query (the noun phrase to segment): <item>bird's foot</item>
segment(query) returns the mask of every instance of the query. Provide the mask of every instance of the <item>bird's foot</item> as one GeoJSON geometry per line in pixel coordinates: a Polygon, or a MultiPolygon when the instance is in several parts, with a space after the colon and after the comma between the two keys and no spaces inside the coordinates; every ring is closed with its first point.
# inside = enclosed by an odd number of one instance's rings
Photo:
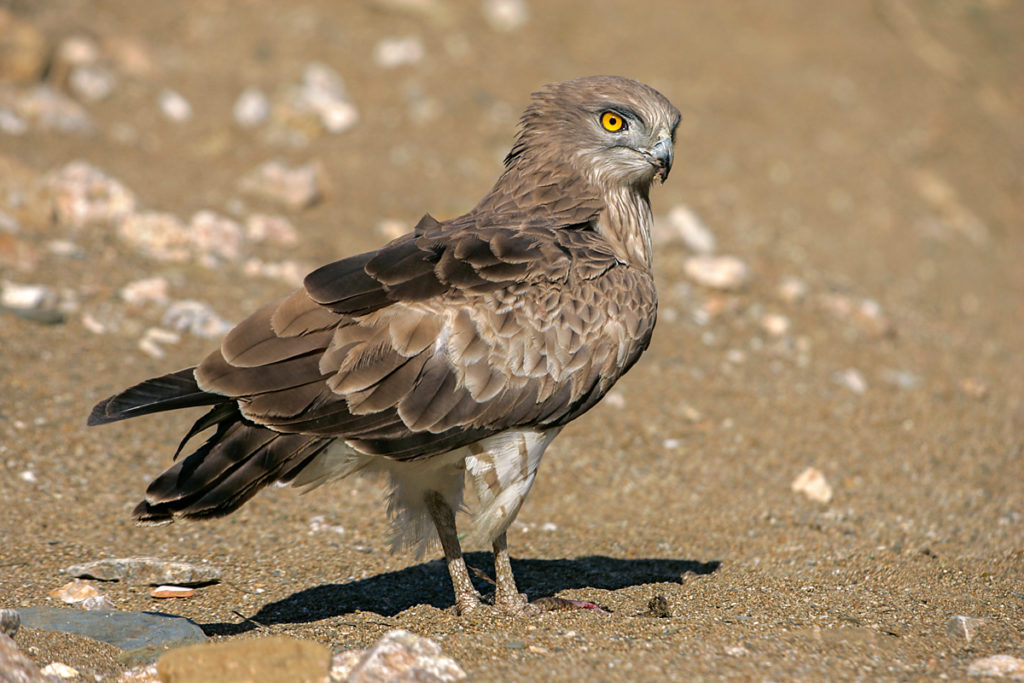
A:
{"type": "Polygon", "coordinates": [[[480,610],[483,605],[478,595],[464,595],[458,597],[455,604],[455,612],[460,616],[468,616],[480,610]]]}
{"type": "Polygon", "coordinates": [[[529,601],[525,593],[503,593],[499,591],[495,596],[494,601],[494,607],[500,612],[506,615],[513,616],[529,616],[539,614],[546,610],[537,606],[529,601]]]}

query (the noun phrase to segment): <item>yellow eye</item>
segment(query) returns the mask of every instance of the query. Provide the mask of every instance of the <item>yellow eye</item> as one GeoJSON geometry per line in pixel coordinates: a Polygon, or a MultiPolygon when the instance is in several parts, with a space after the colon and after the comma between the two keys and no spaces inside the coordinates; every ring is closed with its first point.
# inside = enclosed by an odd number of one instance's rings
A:
{"type": "Polygon", "coordinates": [[[601,122],[606,131],[617,132],[625,129],[626,125],[623,117],[616,113],[611,111],[606,111],[601,116],[601,122]]]}

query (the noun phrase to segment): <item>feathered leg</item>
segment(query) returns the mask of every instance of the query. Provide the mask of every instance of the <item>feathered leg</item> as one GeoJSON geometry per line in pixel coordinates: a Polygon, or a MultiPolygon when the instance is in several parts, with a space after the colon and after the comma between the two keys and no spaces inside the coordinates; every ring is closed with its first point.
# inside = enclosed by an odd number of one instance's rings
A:
{"type": "Polygon", "coordinates": [[[461,615],[469,614],[480,606],[480,596],[472,584],[462,553],[456,530],[454,512],[439,492],[429,491],[426,495],[426,505],[436,527],[446,560],[454,591],[457,611],[461,615]]]}

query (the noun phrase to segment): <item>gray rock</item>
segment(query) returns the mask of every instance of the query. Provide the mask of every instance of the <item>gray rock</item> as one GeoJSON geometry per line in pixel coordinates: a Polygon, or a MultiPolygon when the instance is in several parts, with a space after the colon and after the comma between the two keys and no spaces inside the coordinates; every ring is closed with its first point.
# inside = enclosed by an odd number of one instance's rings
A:
{"type": "Polygon", "coordinates": [[[126,651],[121,660],[129,664],[140,663],[154,659],[165,650],[207,641],[207,637],[196,623],[186,618],[155,612],[88,611],[68,608],[29,607],[18,609],[24,627],[53,632],[68,632],[106,642],[126,651]]]}
{"type": "Polygon", "coordinates": [[[164,560],[150,557],[130,557],[128,558],[112,558],[74,565],[65,569],[65,573],[75,577],[113,581],[120,580],[130,584],[160,585],[164,584],[185,585],[196,585],[220,581],[221,572],[218,568],[208,565],[197,565],[185,562],[164,560]]]}
{"type": "Polygon", "coordinates": [[[347,680],[353,683],[366,683],[382,681],[458,681],[466,678],[465,672],[454,660],[445,655],[435,641],[398,628],[389,632],[368,649],[349,674],[347,680]]]}
{"type": "Polygon", "coordinates": [[[40,670],[27,656],[20,651],[12,639],[6,635],[0,633],[0,679],[6,683],[46,683],[50,680],[42,675],[40,670]]]}
{"type": "Polygon", "coordinates": [[[21,619],[19,614],[16,610],[10,609],[0,609],[0,633],[12,637],[14,636],[21,624],[21,619]]]}

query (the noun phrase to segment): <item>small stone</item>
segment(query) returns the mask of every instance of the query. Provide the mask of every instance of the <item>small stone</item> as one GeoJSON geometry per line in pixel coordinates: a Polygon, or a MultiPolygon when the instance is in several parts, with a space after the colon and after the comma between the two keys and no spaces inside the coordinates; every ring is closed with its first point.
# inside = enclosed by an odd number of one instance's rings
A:
{"type": "Polygon", "coordinates": [[[345,531],[344,527],[340,525],[333,525],[327,524],[323,515],[317,515],[310,518],[309,523],[309,534],[311,534],[323,531],[328,531],[340,534],[343,534],[345,531]]]}
{"type": "Polygon", "coordinates": [[[304,71],[302,83],[287,90],[281,101],[272,108],[274,130],[284,141],[302,144],[324,131],[331,133],[340,133],[353,127],[358,121],[358,111],[350,100],[341,76],[329,66],[318,62],[314,62],[307,65],[304,71]]]}
{"type": "Polygon", "coordinates": [[[217,568],[207,564],[200,565],[178,561],[173,561],[150,557],[128,557],[104,559],[70,566],[64,570],[66,574],[77,577],[111,581],[121,580],[129,584],[161,585],[165,584],[182,585],[197,585],[216,582],[221,579],[221,571],[217,568]]]}
{"type": "Polygon", "coordinates": [[[390,241],[410,232],[409,226],[405,222],[397,220],[388,219],[379,222],[376,227],[377,233],[382,237],[390,241]]]}
{"type": "Polygon", "coordinates": [[[307,265],[291,260],[279,262],[265,262],[254,258],[248,260],[243,267],[243,272],[250,276],[260,276],[272,279],[280,280],[296,287],[302,284],[306,275],[312,269],[307,265]]]}
{"type": "Polygon", "coordinates": [[[60,42],[55,57],[56,66],[65,68],[93,64],[100,60],[100,49],[96,41],[88,36],[79,34],[69,36],[60,42]]]}
{"type": "Polygon", "coordinates": [[[250,86],[240,94],[233,107],[233,113],[236,123],[243,128],[249,128],[261,125],[269,120],[271,108],[267,96],[258,88],[250,86]]]}
{"type": "Polygon", "coordinates": [[[381,39],[374,47],[373,56],[375,63],[382,68],[395,68],[415,64],[423,60],[425,50],[422,43],[417,37],[410,36],[406,37],[381,39]]]}
{"type": "Polygon", "coordinates": [[[327,678],[332,659],[331,654],[327,647],[317,642],[279,635],[273,635],[266,638],[233,640],[189,646],[166,652],[157,662],[158,675],[162,681],[194,681],[322,681],[327,678]]]}
{"type": "Polygon", "coordinates": [[[699,254],[709,254],[715,251],[716,242],[713,234],[692,210],[684,205],[678,205],[669,212],[665,219],[655,222],[654,231],[655,242],[659,244],[669,244],[681,240],[689,250],[699,254]]]}
{"type": "Polygon", "coordinates": [[[483,7],[483,12],[486,21],[493,29],[506,32],[514,31],[526,24],[529,18],[529,11],[525,0],[485,0],[483,7]]]}
{"type": "Polygon", "coordinates": [[[117,84],[117,80],[114,74],[104,66],[94,64],[74,67],[68,77],[68,86],[72,93],[80,99],[90,102],[98,102],[104,100],[112,94],[117,84]]]}
{"type": "Polygon", "coordinates": [[[725,290],[735,290],[741,287],[748,279],[748,269],[745,263],[737,258],[730,256],[699,255],[687,259],[684,263],[684,270],[687,276],[700,285],[714,289],[725,290]]]}
{"type": "Polygon", "coordinates": [[[235,221],[229,218],[221,216],[212,211],[204,210],[197,212],[193,215],[188,227],[190,247],[199,255],[212,255],[230,261],[234,261],[240,259],[246,249],[246,243],[241,226],[235,221]]]}
{"type": "Polygon", "coordinates": [[[100,591],[87,582],[76,579],[58,588],[50,591],[49,595],[62,601],[69,604],[77,604],[88,598],[96,597],[102,595],[100,591]]]}
{"type": "Polygon", "coordinates": [[[795,479],[791,485],[791,489],[795,492],[803,494],[812,500],[823,504],[827,504],[832,500],[833,494],[832,488],[828,483],[823,473],[819,470],[812,467],[808,467],[795,479]]]}
{"type": "Polygon", "coordinates": [[[144,332],[142,337],[138,343],[138,348],[148,355],[154,358],[162,358],[166,355],[162,345],[165,344],[176,344],[180,342],[180,336],[172,331],[154,327],[150,327],[144,332]]]}
{"type": "Polygon", "coordinates": [[[163,89],[158,96],[158,105],[163,114],[169,119],[177,123],[182,123],[188,121],[192,116],[192,109],[191,105],[187,99],[179,93],[170,89],[163,89]]]}
{"type": "Polygon", "coordinates": [[[138,667],[124,671],[117,679],[117,683],[162,683],[159,677],[156,664],[154,663],[146,666],[138,667]]]}
{"type": "Polygon", "coordinates": [[[603,399],[603,403],[608,406],[615,409],[620,410],[624,408],[626,404],[625,398],[619,391],[609,391],[603,399]]]}
{"type": "Polygon", "coordinates": [[[249,216],[246,222],[246,233],[248,238],[255,242],[266,242],[274,246],[293,246],[299,242],[298,232],[289,220],[281,216],[258,213],[254,213],[249,216]]]}
{"type": "Polygon", "coordinates": [[[839,384],[845,387],[854,393],[860,395],[866,393],[868,386],[864,376],[857,370],[853,368],[849,368],[841,372],[836,373],[832,378],[839,384]]]}
{"type": "Polygon", "coordinates": [[[117,233],[119,238],[148,257],[162,261],[183,262],[191,257],[191,238],[188,228],[173,214],[157,212],[129,213],[118,225],[117,233]]]}
{"type": "Polygon", "coordinates": [[[116,609],[108,596],[102,594],[100,595],[89,597],[76,604],[82,609],[87,610],[111,610],[116,609]]]}
{"type": "Polygon", "coordinates": [[[788,303],[794,303],[805,298],[809,290],[807,284],[803,281],[794,277],[786,277],[780,283],[777,289],[777,294],[779,298],[788,303]]]}
{"type": "Polygon", "coordinates": [[[130,305],[139,306],[152,303],[162,304],[168,302],[168,294],[169,284],[167,278],[159,277],[145,278],[131,282],[121,288],[119,293],[122,299],[130,305]]]}
{"type": "Polygon", "coordinates": [[[57,294],[49,287],[45,285],[29,284],[21,284],[5,281],[2,285],[2,292],[0,292],[0,305],[16,309],[38,309],[53,305],[57,298],[57,294]]]}
{"type": "Polygon", "coordinates": [[[150,592],[150,596],[154,598],[185,598],[192,597],[196,591],[193,588],[170,585],[162,585],[155,588],[150,592]]]}
{"type": "Polygon", "coordinates": [[[0,8],[0,82],[17,83],[31,83],[40,79],[47,64],[49,49],[46,39],[40,30],[30,23],[16,17],[7,8],[0,8]]]}
{"type": "Polygon", "coordinates": [[[19,628],[21,623],[20,615],[16,610],[10,609],[0,609],[0,633],[12,637],[15,635],[19,628]]]}
{"type": "Polygon", "coordinates": [[[90,164],[80,161],[73,161],[46,176],[44,180],[51,193],[52,209],[58,225],[74,228],[81,228],[93,224],[111,224],[121,220],[134,211],[136,201],[133,193],[124,185],[90,164]]]}
{"type": "Polygon", "coordinates": [[[46,84],[40,84],[19,95],[15,102],[14,110],[17,115],[44,130],[52,130],[64,133],[88,134],[94,131],[95,127],[91,118],[84,108],[76,100],[46,84]]]}
{"type": "Polygon", "coordinates": [[[1008,654],[999,654],[976,660],[968,666],[967,675],[972,676],[1008,677],[1016,680],[1024,680],[1024,660],[1008,654]]]}
{"type": "Polygon", "coordinates": [[[765,314],[761,319],[760,323],[762,328],[768,333],[777,337],[782,336],[788,333],[790,328],[790,320],[785,316],[778,314],[765,314]]]}
{"type": "Polygon", "coordinates": [[[961,639],[968,643],[970,643],[983,625],[987,622],[985,619],[956,615],[947,620],[946,625],[946,633],[950,638],[961,639]]]}
{"type": "Polygon", "coordinates": [[[642,616],[647,616],[659,618],[668,618],[672,617],[672,612],[667,598],[662,595],[656,595],[648,601],[646,613],[642,616]]]}
{"type": "Polygon", "coordinates": [[[366,651],[359,663],[352,670],[347,679],[355,683],[367,683],[374,681],[406,680],[411,681],[458,681],[466,678],[465,671],[452,659],[444,655],[439,645],[431,639],[402,630],[391,630],[366,651]]]}
{"type": "Polygon", "coordinates": [[[878,303],[870,299],[858,299],[840,294],[829,293],[822,296],[821,301],[825,308],[838,318],[853,324],[857,328],[867,335],[873,338],[878,338],[890,336],[894,333],[894,327],[882,311],[878,303]]]}
{"type": "Polygon", "coordinates": [[[233,327],[232,323],[219,316],[208,306],[202,302],[191,300],[181,300],[173,303],[169,306],[163,318],[163,324],[179,332],[186,332],[202,338],[218,338],[224,335],[233,327]]]}
{"type": "Polygon", "coordinates": [[[913,373],[908,371],[891,369],[884,369],[881,374],[883,379],[888,383],[899,388],[908,390],[916,388],[920,383],[920,378],[913,373]]]}
{"type": "Polygon", "coordinates": [[[40,672],[45,676],[55,677],[61,679],[74,679],[79,677],[79,672],[71,666],[58,662],[52,662],[44,667],[40,672]]]}
{"type": "Polygon", "coordinates": [[[725,646],[724,651],[727,655],[736,657],[743,656],[749,654],[749,650],[742,646],[725,646]]]}
{"type": "Polygon", "coordinates": [[[320,166],[312,163],[297,167],[289,167],[278,161],[268,161],[243,177],[239,182],[239,186],[242,191],[259,198],[280,204],[289,209],[297,211],[308,207],[318,202],[322,198],[320,166]]]}
{"type": "Polygon", "coordinates": [[[963,378],[959,383],[960,391],[969,398],[980,400],[987,398],[989,391],[988,385],[976,378],[972,377],[963,378]]]}
{"type": "Polygon", "coordinates": [[[26,470],[19,473],[19,478],[23,481],[27,483],[33,484],[38,482],[38,479],[34,472],[30,470],[26,470]]]}

